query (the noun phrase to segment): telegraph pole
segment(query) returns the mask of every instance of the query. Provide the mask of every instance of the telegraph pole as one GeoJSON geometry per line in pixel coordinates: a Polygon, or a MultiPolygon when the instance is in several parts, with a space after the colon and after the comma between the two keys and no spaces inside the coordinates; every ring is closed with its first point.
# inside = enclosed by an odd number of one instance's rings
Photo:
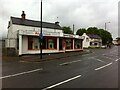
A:
{"type": "Polygon", "coordinates": [[[107,23],[111,23],[109,22],[105,22],[105,30],[107,30],[107,23]]]}
{"type": "Polygon", "coordinates": [[[106,21],[105,23],[105,31],[106,29],[106,21]]]}
{"type": "Polygon", "coordinates": [[[42,41],[43,37],[42,30],[42,0],[41,1],[41,24],[40,22],[41,26],[41,31],[39,37],[40,35],[40,59],[42,59],[42,41]]]}
{"type": "Polygon", "coordinates": [[[73,23],[73,36],[74,34],[74,27],[75,25],[73,23]]]}

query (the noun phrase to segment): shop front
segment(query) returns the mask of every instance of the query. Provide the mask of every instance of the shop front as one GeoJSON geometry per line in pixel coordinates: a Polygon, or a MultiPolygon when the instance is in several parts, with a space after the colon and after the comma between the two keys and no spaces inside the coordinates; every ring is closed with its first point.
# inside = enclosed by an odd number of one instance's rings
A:
{"type": "MultiPolygon", "coordinates": [[[[57,36],[57,34],[55,35],[56,34],[52,35],[52,34],[50,35],[43,33],[42,46],[43,53],[55,53],[69,51],[81,50],[83,49],[82,46],[83,37],[79,36],[80,37],[76,37],[76,35],[65,34],[57,36]]],[[[32,35],[20,33],[19,36],[23,37],[21,39],[19,38],[21,41],[19,42],[22,42],[18,44],[21,45],[18,47],[21,47],[19,51],[21,51],[20,55],[21,54],[35,54],[40,53],[40,41],[39,34],[32,35]]]]}

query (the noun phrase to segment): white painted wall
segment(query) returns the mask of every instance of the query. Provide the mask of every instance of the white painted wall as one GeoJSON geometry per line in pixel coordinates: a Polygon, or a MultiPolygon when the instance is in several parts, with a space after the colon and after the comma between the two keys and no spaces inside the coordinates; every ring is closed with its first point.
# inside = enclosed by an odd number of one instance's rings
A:
{"type": "Polygon", "coordinates": [[[28,51],[28,37],[27,36],[23,36],[22,39],[22,54],[26,54],[28,51]]]}
{"type": "Polygon", "coordinates": [[[13,38],[9,39],[5,39],[5,47],[7,48],[11,47],[9,48],[15,48],[17,46],[16,42],[17,44],[17,40],[15,39],[11,39],[13,38]]]}
{"type": "MultiPolygon", "coordinates": [[[[16,25],[14,23],[12,30],[14,31],[12,31],[14,34],[14,36],[12,37],[17,38],[17,31],[20,30],[29,30],[33,31],[33,30],[37,32],[40,32],[41,28],[40,30],[40,27],[34,27],[30,26],[16,25]]],[[[43,32],[57,32],[62,33],[63,31],[62,30],[54,29],[43,28],[43,30],[42,28],[43,32]]]]}
{"type": "Polygon", "coordinates": [[[83,44],[83,48],[88,48],[90,46],[90,42],[91,40],[86,34],[85,32],[82,36],[84,36],[83,44]],[[87,37],[89,40],[90,41],[86,41],[87,37]]]}

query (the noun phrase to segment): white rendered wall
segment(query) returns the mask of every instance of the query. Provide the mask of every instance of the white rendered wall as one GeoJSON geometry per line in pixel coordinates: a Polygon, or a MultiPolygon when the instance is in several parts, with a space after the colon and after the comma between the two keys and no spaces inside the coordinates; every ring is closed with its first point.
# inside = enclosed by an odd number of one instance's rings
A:
{"type": "Polygon", "coordinates": [[[28,51],[28,37],[27,36],[23,36],[22,39],[22,54],[26,54],[28,51]]]}
{"type": "MultiPolygon", "coordinates": [[[[33,32],[33,30],[37,32],[40,32],[41,28],[40,30],[40,27],[33,27],[29,26],[17,25],[14,24],[12,30],[13,34],[14,33],[13,37],[16,38],[17,38],[17,31],[20,30],[32,30],[33,32]]],[[[63,31],[62,30],[54,29],[43,28],[43,30],[42,28],[43,32],[57,32],[62,33],[63,31]]]]}
{"type": "Polygon", "coordinates": [[[88,48],[90,46],[90,42],[91,40],[86,34],[85,32],[82,36],[84,36],[83,44],[83,48],[88,48]],[[86,38],[90,39],[88,40],[90,41],[86,41],[86,38]]]}

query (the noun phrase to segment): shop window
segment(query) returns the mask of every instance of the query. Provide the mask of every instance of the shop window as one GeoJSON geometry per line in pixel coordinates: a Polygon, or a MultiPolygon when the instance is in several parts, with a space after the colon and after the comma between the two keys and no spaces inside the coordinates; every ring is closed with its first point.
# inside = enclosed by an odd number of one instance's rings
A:
{"type": "Polygon", "coordinates": [[[29,50],[32,49],[33,39],[34,38],[29,36],[28,39],[28,48],[29,50]]]}
{"type": "Polygon", "coordinates": [[[81,47],[81,40],[75,40],[74,43],[75,44],[74,47],[76,49],[80,49],[81,47]]]}
{"type": "Polygon", "coordinates": [[[42,46],[43,49],[47,49],[46,38],[47,37],[43,37],[42,46]]]}
{"type": "Polygon", "coordinates": [[[34,46],[33,44],[33,49],[39,49],[39,38],[35,37],[33,39],[34,46]]]}
{"type": "Polygon", "coordinates": [[[57,39],[55,38],[49,38],[48,41],[48,49],[57,49],[57,39]]]}
{"type": "Polygon", "coordinates": [[[66,49],[72,49],[72,39],[66,39],[66,49]]]}
{"type": "Polygon", "coordinates": [[[63,39],[61,37],[59,40],[59,49],[62,50],[64,45],[63,44],[63,39]]]}

